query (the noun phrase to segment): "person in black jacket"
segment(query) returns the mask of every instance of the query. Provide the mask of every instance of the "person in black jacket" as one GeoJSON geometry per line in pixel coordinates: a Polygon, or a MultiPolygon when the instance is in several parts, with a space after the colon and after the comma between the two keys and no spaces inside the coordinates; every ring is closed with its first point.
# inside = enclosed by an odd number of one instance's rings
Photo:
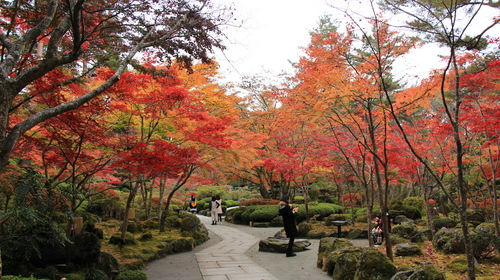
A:
{"type": "Polygon", "coordinates": [[[298,236],[298,233],[295,221],[296,216],[298,211],[298,207],[292,209],[292,207],[289,203],[289,196],[283,196],[280,200],[280,204],[279,213],[282,217],[285,231],[286,235],[289,239],[289,242],[286,253],[286,257],[292,257],[297,255],[293,251],[293,246],[295,238],[298,236]]]}

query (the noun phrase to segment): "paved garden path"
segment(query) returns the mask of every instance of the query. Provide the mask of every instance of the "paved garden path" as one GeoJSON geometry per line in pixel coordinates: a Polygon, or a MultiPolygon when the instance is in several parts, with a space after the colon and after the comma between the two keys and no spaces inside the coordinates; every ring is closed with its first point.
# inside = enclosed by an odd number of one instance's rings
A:
{"type": "MultiPolygon", "coordinates": [[[[296,257],[288,258],[283,254],[257,251],[259,240],[273,236],[281,227],[265,228],[259,228],[232,224],[224,222],[220,225],[212,225],[209,217],[197,215],[209,230],[210,240],[188,252],[173,254],[149,264],[145,270],[149,280],[164,280],[168,279],[179,280],[226,280],[231,279],[254,280],[297,280],[316,279],[321,280],[332,279],[327,274],[316,267],[316,262],[319,240],[310,240],[311,244],[308,251],[298,252],[296,257]]],[[[368,244],[367,240],[356,240],[355,245],[363,246],[368,244]]]]}

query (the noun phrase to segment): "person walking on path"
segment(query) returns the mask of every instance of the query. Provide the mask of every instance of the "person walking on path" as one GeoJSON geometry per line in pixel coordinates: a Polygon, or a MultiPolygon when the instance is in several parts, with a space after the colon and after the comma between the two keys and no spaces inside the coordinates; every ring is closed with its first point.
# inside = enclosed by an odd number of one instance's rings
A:
{"type": "Polygon", "coordinates": [[[219,207],[217,208],[218,220],[219,223],[222,223],[222,213],[223,215],[222,207],[222,203],[220,195],[216,195],[216,202],[218,203],[219,207]]]}
{"type": "Polygon", "coordinates": [[[217,223],[218,217],[217,208],[221,206],[220,205],[216,200],[216,197],[214,196],[212,196],[212,199],[209,206],[210,211],[212,220],[212,225],[216,225],[217,223]]]}
{"type": "Polygon", "coordinates": [[[298,211],[298,207],[293,208],[289,203],[290,197],[285,194],[280,200],[279,214],[282,216],[283,220],[284,227],[286,235],[289,239],[289,242],[286,253],[286,257],[292,257],[297,255],[293,251],[293,246],[295,238],[298,236],[298,233],[295,220],[298,211]]]}
{"type": "Polygon", "coordinates": [[[197,210],[197,204],[196,199],[194,195],[192,195],[189,201],[190,212],[193,214],[196,214],[197,210]]]}

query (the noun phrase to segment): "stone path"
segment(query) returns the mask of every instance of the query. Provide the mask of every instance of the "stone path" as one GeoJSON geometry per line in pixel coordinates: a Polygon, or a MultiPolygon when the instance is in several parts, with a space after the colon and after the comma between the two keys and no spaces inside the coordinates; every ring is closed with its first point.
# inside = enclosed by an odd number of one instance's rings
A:
{"type": "Polygon", "coordinates": [[[212,232],[220,237],[222,241],[195,254],[200,270],[204,280],[257,280],[279,280],[266,270],[256,263],[244,253],[260,240],[257,237],[243,232],[235,228],[222,226],[212,226],[210,217],[199,216],[200,219],[212,232]]]}

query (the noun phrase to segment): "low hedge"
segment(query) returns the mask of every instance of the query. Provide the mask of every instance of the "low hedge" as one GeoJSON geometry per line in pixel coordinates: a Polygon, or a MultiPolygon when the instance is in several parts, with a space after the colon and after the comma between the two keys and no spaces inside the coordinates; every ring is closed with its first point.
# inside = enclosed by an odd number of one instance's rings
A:
{"type": "Polygon", "coordinates": [[[279,210],[278,206],[261,206],[252,211],[249,216],[250,221],[255,222],[271,222],[275,217],[279,215],[279,210]]]}

